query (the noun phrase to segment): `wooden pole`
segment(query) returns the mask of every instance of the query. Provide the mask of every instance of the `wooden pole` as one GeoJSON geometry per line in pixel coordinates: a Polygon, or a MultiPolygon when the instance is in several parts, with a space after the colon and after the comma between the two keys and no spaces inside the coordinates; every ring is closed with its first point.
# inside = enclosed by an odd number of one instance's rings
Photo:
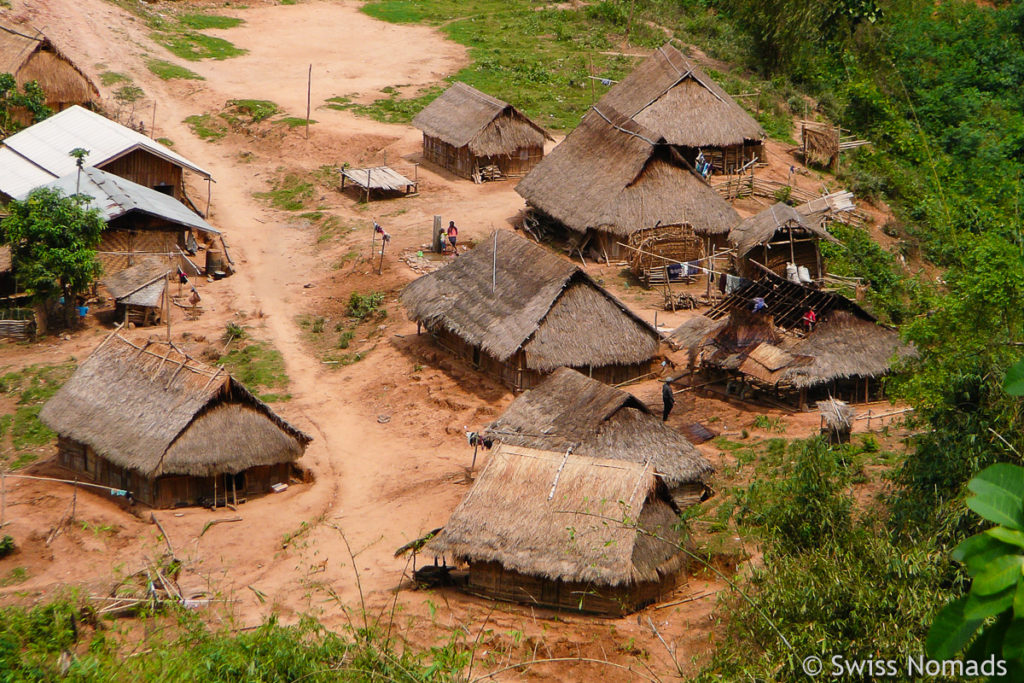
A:
{"type": "Polygon", "coordinates": [[[206,213],[206,218],[210,217],[211,210],[212,188],[212,178],[207,178],[208,188],[208,193],[206,213]]]}
{"type": "Polygon", "coordinates": [[[213,478],[214,480],[213,485],[213,509],[215,510],[217,506],[217,481],[218,475],[215,474],[213,478]]]}
{"type": "Polygon", "coordinates": [[[234,476],[232,478],[232,492],[233,504],[237,509],[237,493],[236,484],[234,476]]]}
{"type": "Polygon", "coordinates": [[[157,103],[154,99],[153,107],[153,111],[151,124],[150,137],[155,139],[155,121],[156,117],[157,103]]]}
{"type": "Polygon", "coordinates": [[[495,291],[496,287],[496,262],[497,240],[497,231],[494,231],[494,240],[492,252],[492,295],[495,291]]]}
{"type": "Polygon", "coordinates": [[[587,79],[590,81],[592,94],[592,106],[596,101],[596,89],[594,75],[594,70],[593,59],[592,55],[589,55],[589,69],[591,78],[587,79]]]}
{"type": "Polygon", "coordinates": [[[73,495],[71,509],[71,514],[68,521],[73,521],[75,517],[77,501],[77,487],[78,479],[76,476],[73,491],[73,495]]]}
{"type": "Polygon", "coordinates": [[[477,454],[479,442],[479,435],[474,443],[474,448],[473,457],[470,470],[471,472],[475,470],[475,463],[477,458],[477,454]]]}
{"type": "Polygon", "coordinates": [[[311,78],[312,64],[309,65],[307,84],[307,105],[305,131],[305,138],[308,139],[309,135],[310,116],[311,106],[311,78]]]}
{"type": "Polygon", "coordinates": [[[380,259],[378,269],[378,275],[382,274],[382,266],[384,253],[387,241],[382,238],[382,245],[380,255],[380,259]]]}
{"type": "Polygon", "coordinates": [[[442,222],[442,217],[436,214],[433,218],[432,248],[435,253],[441,253],[441,249],[440,234],[443,229],[442,222]]]}
{"type": "Polygon", "coordinates": [[[0,530],[5,524],[6,494],[6,472],[0,472],[0,530]]]}
{"type": "Polygon", "coordinates": [[[372,169],[368,168],[367,170],[366,189],[366,203],[369,203],[370,199],[370,193],[371,179],[372,169]]]}

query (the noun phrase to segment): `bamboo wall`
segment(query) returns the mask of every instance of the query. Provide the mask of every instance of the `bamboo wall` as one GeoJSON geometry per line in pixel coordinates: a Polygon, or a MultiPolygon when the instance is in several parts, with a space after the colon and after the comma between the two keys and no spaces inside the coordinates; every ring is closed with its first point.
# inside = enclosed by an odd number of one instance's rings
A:
{"type": "Polygon", "coordinates": [[[738,258],[736,265],[737,272],[744,277],[755,279],[760,277],[764,273],[750,262],[756,262],[765,266],[777,275],[786,279],[786,264],[792,262],[799,266],[806,266],[812,278],[816,279],[823,275],[821,258],[818,238],[805,238],[793,244],[792,253],[788,241],[779,240],[771,244],[770,248],[766,249],[762,246],[755,247],[752,251],[747,254],[747,258],[738,258]]]}
{"type": "Polygon", "coordinates": [[[174,268],[178,263],[178,253],[177,248],[182,242],[182,230],[180,226],[167,226],[163,229],[146,229],[134,230],[109,228],[102,233],[100,244],[97,249],[98,258],[103,265],[105,275],[111,275],[137,264],[144,259],[154,256],[166,258],[169,266],[174,268]]]}
{"type": "Polygon", "coordinates": [[[476,170],[488,165],[497,165],[505,177],[523,177],[543,159],[543,147],[538,146],[518,149],[511,154],[483,157],[474,156],[469,150],[468,146],[457,148],[439,139],[423,134],[423,153],[424,159],[441,167],[460,177],[471,179],[476,170]]]}
{"type": "Polygon", "coordinates": [[[168,190],[170,194],[179,200],[183,199],[183,168],[146,151],[138,149],[124,156],[114,160],[102,166],[102,170],[150,188],[168,190]]]}
{"type": "Polygon", "coordinates": [[[575,582],[553,581],[508,570],[497,563],[487,562],[470,563],[468,591],[488,598],[567,610],[591,613],[607,616],[620,616],[636,611],[666,595],[674,589],[678,580],[678,573],[659,582],[648,582],[630,586],[614,587],[575,582]]]}

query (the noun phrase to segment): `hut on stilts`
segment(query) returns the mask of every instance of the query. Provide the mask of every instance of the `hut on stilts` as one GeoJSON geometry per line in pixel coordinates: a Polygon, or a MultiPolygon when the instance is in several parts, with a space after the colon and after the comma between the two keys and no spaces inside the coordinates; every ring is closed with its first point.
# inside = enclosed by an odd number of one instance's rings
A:
{"type": "Polygon", "coordinates": [[[797,278],[805,284],[820,281],[825,274],[820,248],[820,241],[839,243],[819,222],[805,216],[789,205],[779,202],[740,222],[729,234],[729,242],[733,250],[733,267],[738,274],[747,278],[759,278],[766,268],[777,275],[789,279],[797,278]]]}
{"type": "Polygon", "coordinates": [[[157,508],[238,503],[251,496],[269,492],[275,484],[288,484],[296,460],[302,455],[311,438],[285,421],[226,372],[196,360],[172,343],[151,341],[140,346],[113,332],[97,347],[40,412],[40,420],[58,434],[58,462],[81,479],[130,492],[135,500],[157,508]]]}
{"type": "Polygon", "coordinates": [[[462,82],[456,82],[416,116],[411,123],[423,132],[423,155],[425,159],[461,177],[481,181],[523,176],[536,166],[543,157],[545,140],[551,140],[551,135],[511,105],[484,93],[462,82]]]}
{"type": "Polygon", "coordinates": [[[764,141],[766,134],[761,127],[745,110],[699,67],[667,42],[605,94],[596,107],[602,110],[613,109],[631,119],[673,147],[693,166],[701,158],[711,164],[712,173],[733,173],[755,161],[765,162],[764,141]]]}
{"type": "Polygon", "coordinates": [[[659,349],[660,334],[574,264],[511,231],[497,230],[468,252],[439,269],[410,283],[400,295],[410,317],[429,332],[440,346],[516,391],[530,388],[559,367],[572,367],[600,381],[615,384],[647,374],[659,349]]]}
{"type": "Polygon", "coordinates": [[[665,485],[649,464],[576,455],[572,450],[549,451],[499,443],[471,488],[444,526],[426,545],[427,550],[468,565],[467,591],[491,599],[521,602],[532,605],[618,617],[658,600],[676,587],[684,563],[683,536],[678,524],[678,512],[665,485]]]}
{"type": "Polygon", "coordinates": [[[565,230],[575,249],[586,250],[606,260],[625,258],[636,250],[629,247],[632,235],[644,230],[658,232],[671,225],[676,234],[696,237],[688,242],[687,255],[698,259],[715,249],[723,249],[728,231],[741,220],[734,209],[698,175],[673,147],[657,134],[613,109],[599,106],[592,109],[578,126],[532,171],[516,187],[538,221],[559,231],[565,230]]]}
{"type": "Polygon", "coordinates": [[[139,326],[158,324],[162,321],[164,308],[168,303],[165,298],[168,292],[168,278],[172,272],[166,261],[158,258],[147,258],[141,262],[105,278],[102,283],[115,301],[115,320],[122,321],[126,326],[129,322],[139,326]]]}

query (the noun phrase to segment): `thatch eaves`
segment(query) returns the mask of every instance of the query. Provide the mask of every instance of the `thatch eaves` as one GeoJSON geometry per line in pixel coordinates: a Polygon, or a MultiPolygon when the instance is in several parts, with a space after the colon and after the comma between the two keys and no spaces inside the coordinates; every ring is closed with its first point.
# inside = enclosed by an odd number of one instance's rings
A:
{"type": "Polygon", "coordinates": [[[738,214],[722,197],[692,171],[681,157],[653,132],[611,108],[593,108],[578,126],[516,186],[516,191],[532,206],[577,232],[585,233],[589,229],[604,231],[625,238],[637,230],[661,224],[689,223],[697,234],[724,234],[740,220],[738,214]]]}
{"type": "Polygon", "coordinates": [[[118,272],[103,279],[102,283],[114,299],[119,301],[154,283],[161,283],[171,271],[166,259],[155,257],[150,257],[135,265],[118,272]]]}
{"type": "Polygon", "coordinates": [[[12,73],[19,84],[34,80],[39,82],[48,102],[85,103],[99,99],[99,92],[92,80],[45,36],[34,28],[0,21],[0,73],[12,73]],[[74,76],[68,77],[72,71],[74,76]]]}
{"type": "Polygon", "coordinates": [[[667,42],[605,94],[599,102],[597,107],[614,109],[631,118],[672,145],[688,147],[724,147],[762,140],[766,135],[762,127],[713,80],[699,67],[667,42]]]}
{"type": "Polygon", "coordinates": [[[457,148],[468,146],[474,156],[487,156],[508,155],[520,149],[532,147],[543,147],[545,140],[552,140],[549,133],[509,104],[484,93],[462,82],[456,82],[416,116],[411,123],[426,135],[439,139],[457,148]]]}
{"type": "Polygon", "coordinates": [[[405,288],[401,297],[411,319],[433,328],[440,326],[503,362],[521,349],[525,349],[527,368],[544,372],[563,366],[597,366],[641,363],[656,355],[661,334],[576,266],[514,232],[498,230],[471,250],[434,272],[420,277],[405,288]]]}
{"type": "Polygon", "coordinates": [[[792,207],[781,201],[740,222],[729,234],[729,242],[736,250],[738,256],[743,257],[756,247],[769,242],[778,230],[785,228],[798,229],[832,243],[839,243],[822,225],[820,221],[812,221],[792,207]]]}
{"type": "Polygon", "coordinates": [[[511,571],[552,580],[592,583],[609,586],[625,586],[659,580],[682,567],[681,534],[674,528],[679,517],[651,468],[633,463],[538,450],[501,444],[494,450],[486,466],[440,533],[427,544],[428,550],[470,562],[496,562],[511,571]]]}
{"type": "Polygon", "coordinates": [[[597,381],[569,368],[562,368],[553,373],[537,386],[517,397],[501,416],[486,428],[484,435],[506,444],[551,451],[562,452],[572,446],[574,453],[591,457],[613,459],[643,464],[649,462],[670,488],[691,483],[704,483],[713,472],[713,467],[683,435],[666,425],[632,394],[597,381]]]}
{"type": "Polygon", "coordinates": [[[148,477],[172,474],[210,476],[220,473],[237,473],[254,466],[293,461],[301,456],[311,437],[286,422],[227,373],[192,358],[170,343],[152,342],[139,346],[114,333],[98,346],[40,412],[40,419],[58,434],[87,445],[110,462],[148,477]]]}

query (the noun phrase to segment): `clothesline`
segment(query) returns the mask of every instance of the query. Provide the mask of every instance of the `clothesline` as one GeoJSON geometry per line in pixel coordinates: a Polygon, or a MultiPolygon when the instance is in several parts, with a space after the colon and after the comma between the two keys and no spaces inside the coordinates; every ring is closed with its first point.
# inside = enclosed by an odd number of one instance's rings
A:
{"type": "Polygon", "coordinates": [[[33,480],[72,484],[77,486],[81,486],[97,488],[109,491],[111,495],[120,496],[125,496],[128,492],[127,490],[96,484],[74,480],[70,480],[47,477],[43,477],[5,473],[0,473],[0,483],[7,478],[12,478],[33,480]]]}
{"type": "Polygon", "coordinates": [[[733,252],[733,248],[715,254],[709,257],[708,256],[692,261],[687,262],[668,258],[661,255],[652,253],[618,241],[619,245],[646,255],[661,259],[668,262],[668,264],[685,265],[688,267],[693,267],[700,271],[713,275],[729,275],[724,271],[719,271],[698,265],[700,261],[710,258],[712,259],[727,255],[733,252]]]}

